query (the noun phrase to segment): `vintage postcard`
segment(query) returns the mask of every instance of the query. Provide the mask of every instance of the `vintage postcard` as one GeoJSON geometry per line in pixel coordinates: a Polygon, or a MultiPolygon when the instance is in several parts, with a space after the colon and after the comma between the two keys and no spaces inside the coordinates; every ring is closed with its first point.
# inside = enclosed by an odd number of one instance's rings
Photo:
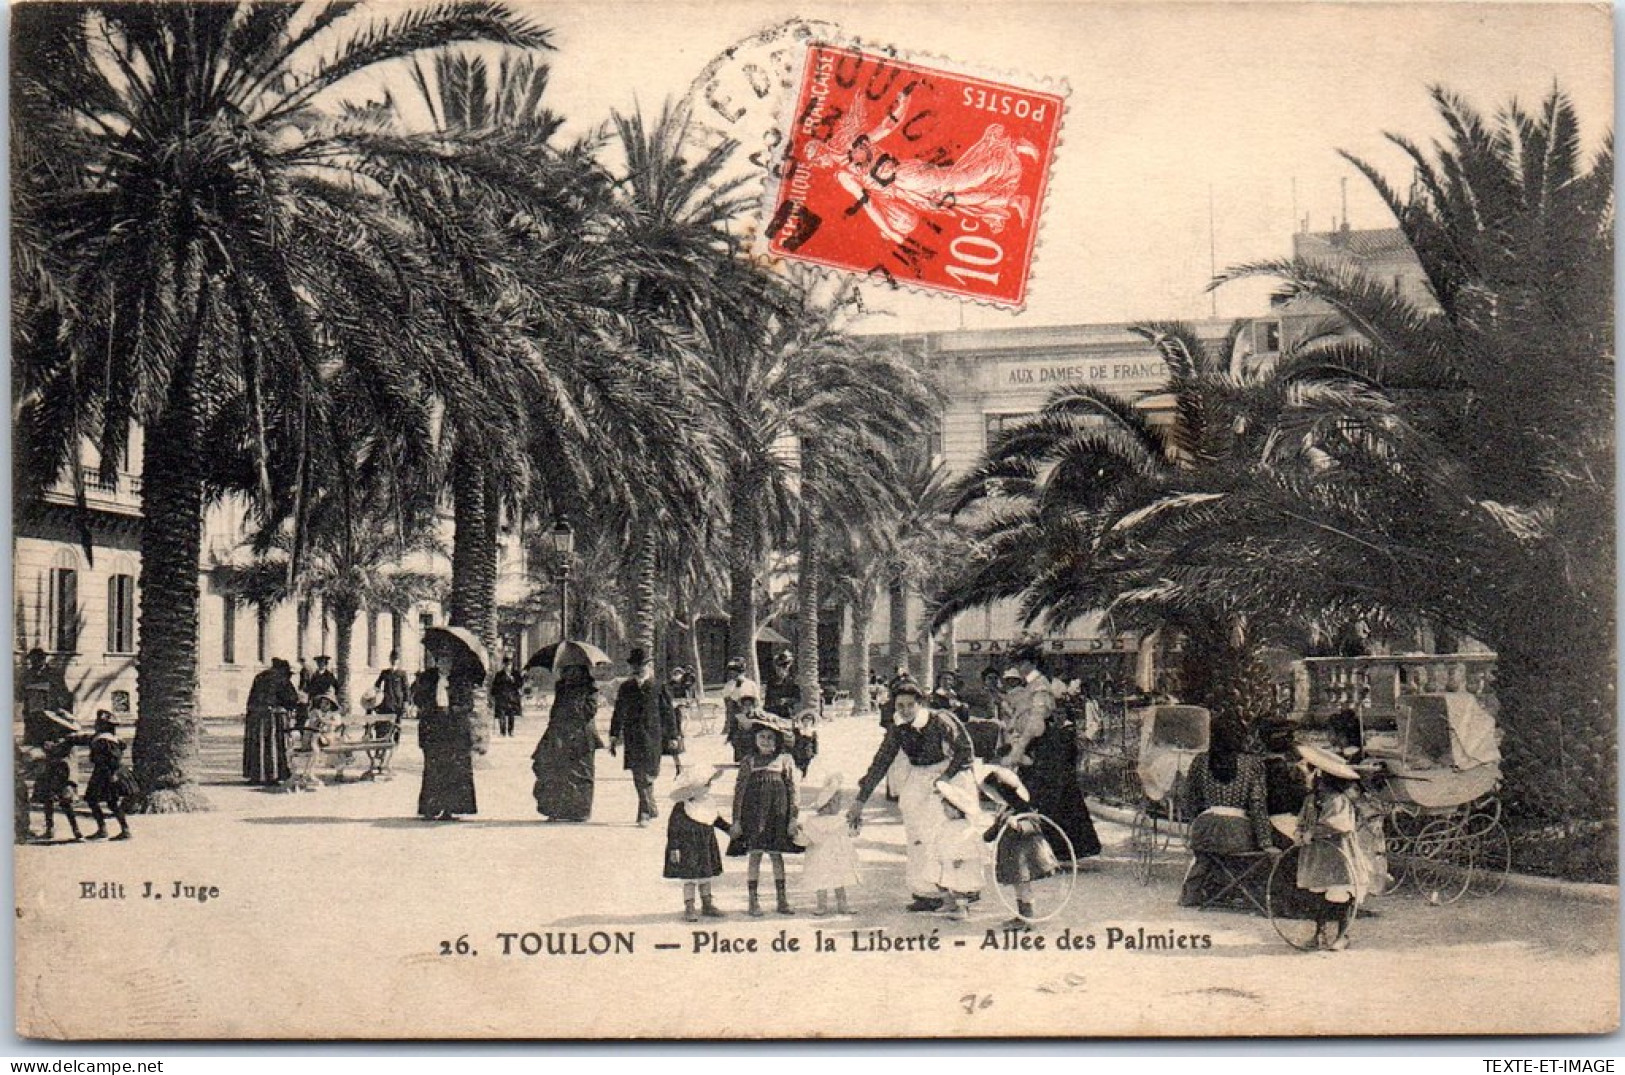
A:
{"type": "Polygon", "coordinates": [[[1619,1026],[1614,577],[1613,25],[1609,9],[1576,3],[688,2],[24,2],[10,12],[16,1033],[30,1039],[718,1039],[1600,1034],[1619,1026]]]}

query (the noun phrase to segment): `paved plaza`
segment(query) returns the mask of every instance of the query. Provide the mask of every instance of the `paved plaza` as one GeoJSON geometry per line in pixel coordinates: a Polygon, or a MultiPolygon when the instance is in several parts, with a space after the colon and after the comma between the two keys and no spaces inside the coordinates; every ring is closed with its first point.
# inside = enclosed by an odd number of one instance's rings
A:
{"type": "MultiPolygon", "coordinates": [[[[1432,907],[1413,895],[1374,900],[1346,953],[1303,954],[1286,947],[1263,917],[1177,908],[1178,852],[1142,888],[1125,854],[1126,826],[1102,820],[1105,854],[1081,873],[1071,905],[1015,949],[998,929],[1004,910],[985,898],[968,924],[904,913],[902,830],[893,807],[872,801],[858,846],[864,872],[850,918],[817,918],[790,865],[794,917],[744,915],[744,860],[730,859],[716,890],[727,919],[694,927],[681,921],[680,891],[660,877],[665,823],[636,828],[634,791],[618,760],[601,753],[592,823],[544,824],[533,811],[529,755],[544,726],[541,712],[528,711],[515,738],[497,739],[476,773],[480,815],[455,824],[429,824],[414,817],[421,763],[410,724],[391,781],[345,783],[295,795],[212,782],[213,813],[135,817],[132,842],[20,848],[16,914],[53,942],[19,951],[17,1008],[34,1020],[23,1033],[93,1036],[114,1026],[135,1035],[583,1037],[632,1025],[650,1037],[729,1034],[783,1036],[836,1026],[855,1034],[1019,1033],[1024,1027],[1067,1027],[1072,1033],[1193,1034],[1272,1032],[1478,1033],[1607,1028],[1617,1019],[1616,906],[1511,886],[1497,896],[1432,907]],[[1206,934],[1211,947],[1196,951],[1106,946],[1109,930],[1133,938],[1206,934]],[[98,984],[115,968],[138,967],[137,988],[110,994],[98,984]],[[1075,951],[1073,941],[1093,934],[1098,946],[1075,951]],[[455,1014],[444,1009],[447,996],[464,997],[455,1014]]],[[[854,785],[881,733],[870,716],[829,720],[809,784],[836,770],[854,785]]],[[[211,773],[227,782],[239,727],[211,723],[205,749],[211,773]]],[[[718,734],[690,736],[689,765],[722,761],[726,747],[718,734]]],[[[657,789],[663,808],[672,777],[669,759],[657,789]]]]}

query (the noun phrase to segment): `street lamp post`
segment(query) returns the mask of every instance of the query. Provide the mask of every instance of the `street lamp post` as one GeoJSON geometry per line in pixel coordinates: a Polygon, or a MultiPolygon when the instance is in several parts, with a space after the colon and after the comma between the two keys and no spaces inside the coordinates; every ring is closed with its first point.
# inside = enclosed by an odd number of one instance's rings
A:
{"type": "Polygon", "coordinates": [[[558,557],[555,578],[559,593],[559,640],[561,644],[568,639],[568,586],[570,571],[570,563],[574,545],[574,533],[568,522],[562,519],[556,523],[549,536],[552,547],[558,557]]]}

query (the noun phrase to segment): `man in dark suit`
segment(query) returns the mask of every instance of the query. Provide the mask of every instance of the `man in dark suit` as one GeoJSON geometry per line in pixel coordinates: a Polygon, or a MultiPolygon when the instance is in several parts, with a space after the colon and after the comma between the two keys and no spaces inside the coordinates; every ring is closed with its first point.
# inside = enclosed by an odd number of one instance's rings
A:
{"type": "Polygon", "coordinates": [[[652,789],[659,772],[662,754],[670,750],[674,752],[682,737],[676,711],[666,687],[655,680],[653,662],[641,648],[633,648],[627,657],[633,673],[621,685],[617,693],[610,730],[612,757],[624,746],[624,766],[631,774],[638,798],[637,824],[641,827],[659,816],[652,789]]]}

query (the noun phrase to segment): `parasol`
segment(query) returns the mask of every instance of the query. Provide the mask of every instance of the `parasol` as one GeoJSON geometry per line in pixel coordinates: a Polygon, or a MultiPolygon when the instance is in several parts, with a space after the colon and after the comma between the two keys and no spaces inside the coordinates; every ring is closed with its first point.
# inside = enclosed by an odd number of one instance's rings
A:
{"type": "Polygon", "coordinates": [[[441,626],[431,626],[423,631],[423,642],[439,654],[446,654],[452,663],[454,672],[475,671],[482,678],[488,673],[490,665],[489,658],[482,642],[469,631],[461,627],[441,626]]]}
{"type": "Polygon", "coordinates": [[[589,643],[580,641],[565,641],[538,648],[525,663],[525,671],[543,667],[555,672],[568,665],[577,664],[592,666],[610,664],[610,659],[605,652],[589,643]]]}
{"type": "Polygon", "coordinates": [[[757,643],[765,643],[775,645],[788,645],[790,640],[769,626],[763,625],[757,632],[756,639],[757,643]]]}

